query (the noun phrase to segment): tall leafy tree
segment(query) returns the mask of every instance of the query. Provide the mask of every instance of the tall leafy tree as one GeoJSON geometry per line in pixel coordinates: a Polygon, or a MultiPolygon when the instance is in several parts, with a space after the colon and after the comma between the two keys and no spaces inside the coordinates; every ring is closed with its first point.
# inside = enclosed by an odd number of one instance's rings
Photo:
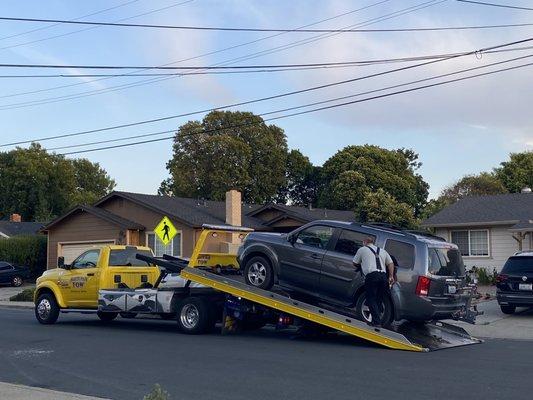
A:
{"type": "Polygon", "coordinates": [[[276,126],[265,124],[261,117],[249,112],[214,111],[205,116],[202,121],[191,121],[181,126],[176,135],[173,148],[174,155],[167,165],[171,177],[162,183],[159,192],[183,197],[199,197],[216,200],[223,200],[225,192],[232,188],[240,190],[245,201],[259,203],[274,200],[278,194],[280,188],[284,186],[286,178],[285,174],[288,149],[285,135],[282,129],[276,126]]]}
{"type": "Polygon", "coordinates": [[[375,192],[380,189],[392,196],[397,202],[407,204],[417,216],[426,202],[428,191],[428,185],[416,171],[420,166],[418,155],[411,150],[402,149],[396,150],[389,150],[371,145],[349,146],[341,150],[325,162],[322,171],[325,184],[320,197],[320,206],[355,210],[363,200],[366,193],[375,192]]]}
{"type": "Polygon", "coordinates": [[[298,150],[291,150],[287,155],[285,183],[279,190],[277,200],[282,203],[289,203],[293,205],[304,206],[315,206],[317,203],[319,190],[321,186],[320,171],[320,167],[314,166],[310,161],[308,157],[304,155],[298,150]]]}
{"type": "Polygon", "coordinates": [[[357,219],[363,222],[383,222],[388,223],[406,228],[416,228],[417,222],[413,212],[413,208],[409,205],[398,201],[383,189],[379,188],[374,192],[367,192],[363,195],[363,199],[358,204],[355,211],[357,219]]]}
{"type": "Polygon", "coordinates": [[[533,150],[520,153],[514,153],[510,154],[510,160],[501,163],[499,167],[495,169],[495,173],[507,190],[512,193],[519,193],[523,188],[528,187],[533,189],[533,150]]]}
{"type": "Polygon", "coordinates": [[[68,160],[61,156],[48,152],[37,144],[32,144],[28,149],[17,148],[8,152],[0,153],[0,208],[0,218],[4,218],[13,213],[20,213],[24,220],[48,221],[52,218],[61,214],[78,202],[87,203],[93,202],[97,198],[106,194],[114,187],[114,183],[102,168],[85,160],[68,160]]]}

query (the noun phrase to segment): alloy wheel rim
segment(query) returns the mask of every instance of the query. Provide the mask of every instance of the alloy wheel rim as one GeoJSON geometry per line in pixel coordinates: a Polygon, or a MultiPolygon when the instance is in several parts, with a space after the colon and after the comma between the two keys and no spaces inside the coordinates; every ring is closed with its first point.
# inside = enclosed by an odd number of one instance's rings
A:
{"type": "Polygon", "coordinates": [[[259,286],[265,282],[266,278],[266,268],[263,264],[259,262],[254,262],[250,267],[248,273],[248,278],[251,283],[255,286],[259,286]]]}
{"type": "Polygon", "coordinates": [[[15,277],[13,280],[15,286],[20,286],[22,283],[22,279],[19,277],[15,277]]]}
{"type": "Polygon", "coordinates": [[[195,305],[191,304],[186,304],[182,309],[180,313],[180,320],[183,326],[189,329],[193,329],[198,323],[200,315],[198,309],[195,305]]]}
{"type": "Polygon", "coordinates": [[[51,304],[49,300],[48,299],[44,299],[39,302],[37,309],[37,311],[39,316],[42,320],[46,320],[49,316],[51,312],[51,304]]]}
{"type": "MultiPolygon", "coordinates": [[[[372,323],[372,316],[366,300],[366,297],[361,308],[361,313],[363,318],[365,322],[372,323]]],[[[385,313],[384,311],[380,314],[381,319],[385,313]]],[[[383,310],[386,310],[385,309],[385,304],[383,304],[383,310]]]]}

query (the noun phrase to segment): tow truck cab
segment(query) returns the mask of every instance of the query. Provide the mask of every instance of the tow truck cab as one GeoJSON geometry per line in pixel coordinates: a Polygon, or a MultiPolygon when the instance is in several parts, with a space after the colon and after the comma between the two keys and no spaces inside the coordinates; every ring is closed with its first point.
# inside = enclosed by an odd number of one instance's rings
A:
{"type": "Polygon", "coordinates": [[[52,300],[62,309],[74,308],[79,309],[98,309],[98,293],[100,289],[125,288],[149,287],[154,284],[159,275],[159,267],[136,258],[136,254],[140,253],[149,256],[153,255],[149,247],[133,246],[109,245],[103,247],[90,249],[81,254],[70,265],[65,265],[62,258],[58,259],[58,267],[44,272],[42,276],[37,279],[34,300],[37,307],[39,299],[45,294],[53,296],[52,300]]]}

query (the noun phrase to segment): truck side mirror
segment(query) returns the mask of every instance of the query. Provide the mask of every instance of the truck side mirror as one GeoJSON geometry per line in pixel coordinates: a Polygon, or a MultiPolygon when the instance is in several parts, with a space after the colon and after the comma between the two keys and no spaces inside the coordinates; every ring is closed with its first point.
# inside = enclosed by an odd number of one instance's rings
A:
{"type": "Polygon", "coordinates": [[[59,268],[64,268],[65,266],[64,258],[63,256],[59,256],[57,260],[57,264],[59,268]]]}

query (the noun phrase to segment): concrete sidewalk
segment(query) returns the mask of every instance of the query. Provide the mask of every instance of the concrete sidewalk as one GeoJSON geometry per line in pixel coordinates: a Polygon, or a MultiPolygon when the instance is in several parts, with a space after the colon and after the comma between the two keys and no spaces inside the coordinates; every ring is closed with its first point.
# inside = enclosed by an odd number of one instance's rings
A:
{"type": "Polygon", "coordinates": [[[100,398],[50,390],[41,388],[5,383],[0,382],[0,399],[19,400],[103,400],[100,398]]]}

